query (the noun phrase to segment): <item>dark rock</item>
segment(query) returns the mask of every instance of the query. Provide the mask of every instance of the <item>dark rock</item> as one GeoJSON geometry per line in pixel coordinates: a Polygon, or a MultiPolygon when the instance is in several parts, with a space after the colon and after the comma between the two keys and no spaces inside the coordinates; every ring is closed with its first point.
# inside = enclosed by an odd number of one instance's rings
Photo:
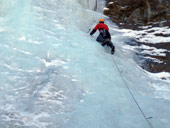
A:
{"type": "Polygon", "coordinates": [[[157,33],[153,35],[157,36],[168,37],[170,37],[170,34],[157,33]]]}
{"type": "Polygon", "coordinates": [[[142,25],[150,24],[156,22],[164,21],[168,21],[170,18],[170,1],[168,0],[129,0],[106,0],[107,2],[107,8],[110,10],[104,10],[104,14],[110,17],[113,21],[119,25],[121,23],[128,23],[142,25]],[[109,2],[114,2],[111,4],[109,4],[109,2]]]}
{"type": "Polygon", "coordinates": [[[150,43],[137,42],[137,43],[146,45],[152,47],[154,47],[158,49],[165,49],[170,50],[170,42],[164,43],[162,42],[154,44],[150,43]]]}
{"type": "MultiPolygon", "coordinates": [[[[163,52],[167,55],[163,56],[155,55],[141,54],[139,50],[139,53],[136,54],[141,57],[142,56],[143,56],[144,61],[142,63],[141,68],[142,66],[145,70],[156,73],[159,72],[170,72],[170,52],[163,52]],[[146,57],[148,57],[159,60],[161,63],[156,62],[151,59],[144,59],[146,57]]],[[[165,49],[170,50],[170,42],[168,43],[158,43],[154,44],[150,43],[145,43],[137,42],[137,43],[145,45],[152,47],[154,47],[158,49],[165,49]]],[[[144,49],[139,49],[142,50],[146,50],[144,49]]]]}
{"type": "MultiPolygon", "coordinates": [[[[146,43],[135,41],[138,40],[147,34],[152,33],[156,36],[166,37],[170,37],[170,34],[166,34],[158,32],[156,34],[156,30],[146,30],[155,27],[159,27],[170,26],[170,0],[106,0],[107,6],[105,7],[109,8],[104,10],[104,14],[110,17],[114,23],[115,23],[121,28],[123,28],[135,30],[145,30],[146,33],[141,34],[141,36],[138,36],[139,38],[135,40],[129,40],[126,44],[133,46],[145,45],[159,49],[165,49],[170,50],[170,42],[162,43],[162,42],[154,44],[148,42],[146,43]],[[149,26],[144,28],[143,26],[149,26]],[[113,3],[108,3],[111,2],[113,3]]],[[[147,49],[145,49],[137,48],[137,56],[140,60],[140,63],[142,62],[142,66],[141,63],[140,66],[147,70],[151,72],[159,72],[166,71],[170,72],[170,52],[163,52],[167,55],[165,56],[155,55],[151,55],[140,52],[147,49]]],[[[148,51],[151,53],[154,51],[149,49],[148,51]]]]}

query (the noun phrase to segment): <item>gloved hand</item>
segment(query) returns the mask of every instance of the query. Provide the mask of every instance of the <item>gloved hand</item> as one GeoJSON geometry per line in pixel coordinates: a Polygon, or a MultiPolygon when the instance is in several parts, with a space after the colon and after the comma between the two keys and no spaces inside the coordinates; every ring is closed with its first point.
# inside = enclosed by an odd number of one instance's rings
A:
{"type": "Polygon", "coordinates": [[[106,42],[103,42],[101,45],[104,47],[106,44],[106,42]]]}

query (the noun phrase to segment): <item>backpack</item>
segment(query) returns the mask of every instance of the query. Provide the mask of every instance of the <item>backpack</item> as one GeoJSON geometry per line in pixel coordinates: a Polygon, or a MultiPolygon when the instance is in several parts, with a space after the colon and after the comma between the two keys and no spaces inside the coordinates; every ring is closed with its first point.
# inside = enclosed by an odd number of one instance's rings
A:
{"type": "Polygon", "coordinates": [[[103,37],[106,37],[107,33],[106,35],[106,30],[105,29],[101,29],[100,31],[100,35],[103,37]]]}

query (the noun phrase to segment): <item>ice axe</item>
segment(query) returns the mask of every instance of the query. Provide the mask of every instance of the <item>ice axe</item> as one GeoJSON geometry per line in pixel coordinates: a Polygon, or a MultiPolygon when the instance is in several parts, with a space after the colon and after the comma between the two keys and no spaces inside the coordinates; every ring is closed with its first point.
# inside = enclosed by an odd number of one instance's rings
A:
{"type": "Polygon", "coordinates": [[[90,28],[87,33],[89,33],[91,30],[91,28],[90,28]]]}

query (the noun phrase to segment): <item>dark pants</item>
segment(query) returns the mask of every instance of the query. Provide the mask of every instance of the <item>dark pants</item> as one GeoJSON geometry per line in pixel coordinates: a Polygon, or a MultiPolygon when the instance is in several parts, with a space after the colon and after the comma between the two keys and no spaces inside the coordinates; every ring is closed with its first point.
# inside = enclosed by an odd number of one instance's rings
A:
{"type": "Polygon", "coordinates": [[[103,36],[99,35],[96,40],[97,41],[101,43],[103,47],[104,46],[106,45],[109,46],[111,48],[115,47],[114,46],[112,42],[111,43],[110,39],[102,37],[103,36]]]}

